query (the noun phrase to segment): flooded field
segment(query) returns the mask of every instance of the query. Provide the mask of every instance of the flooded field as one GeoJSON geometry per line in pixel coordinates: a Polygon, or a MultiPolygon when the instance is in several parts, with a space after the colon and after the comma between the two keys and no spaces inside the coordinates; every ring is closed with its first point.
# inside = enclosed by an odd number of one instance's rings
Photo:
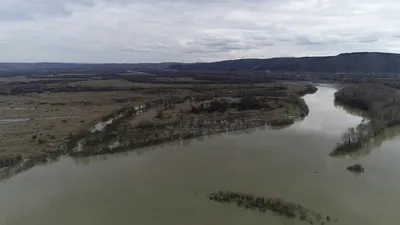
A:
{"type": "Polygon", "coordinates": [[[334,224],[353,225],[398,225],[397,216],[400,205],[400,158],[398,129],[391,129],[381,135],[357,155],[337,158],[328,156],[347,128],[356,126],[363,119],[356,113],[335,107],[333,100],[334,88],[327,86],[320,86],[317,94],[304,96],[311,112],[305,120],[283,129],[265,129],[259,128],[171,143],[120,154],[77,159],[63,158],[49,165],[39,166],[0,183],[0,225],[69,225],[73,224],[92,225],[126,224],[155,225],[161,224],[182,225],[226,224],[233,225],[245,224],[249,225],[268,224],[273,225],[308,224],[302,221],[288,219],[268,212],[251,211],[232,205],[219,204],[208,199],[209,194],[222,190],[249,193],[256,195],[280,198],[311,208],[325,215],[330,215],[339,220],[334,224]],[[346,167],[360,162],[365,168],[365,174],[356,175],[347,171],[346,167]]]}
{"type": "Polygon", "coordinates": [[[23,122],[28,121],[31,119],[29,118],[22,118],[20,119],[4,119],[0,120],[0,123],[12,123],[23,122]]]}

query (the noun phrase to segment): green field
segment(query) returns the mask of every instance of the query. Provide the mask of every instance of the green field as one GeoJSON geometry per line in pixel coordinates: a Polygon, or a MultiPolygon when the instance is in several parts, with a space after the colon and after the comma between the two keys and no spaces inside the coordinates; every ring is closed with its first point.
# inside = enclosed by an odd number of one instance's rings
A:
{"type": "Polygon", "coordinates": [[[120,79],[115,79],[111,80],[93,80],[70,83],[69,86],[80,87],[117,87],[126,88],[133,87],[134,85],[134,84],[128,81],[120,79]]]}

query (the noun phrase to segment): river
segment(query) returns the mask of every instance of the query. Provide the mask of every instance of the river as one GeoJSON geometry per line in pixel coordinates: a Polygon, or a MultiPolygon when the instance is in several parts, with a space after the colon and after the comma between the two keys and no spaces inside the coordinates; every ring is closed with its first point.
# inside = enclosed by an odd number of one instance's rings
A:
{"type": "Polygon", "coordinates": [[[203,225],[208,224],[251,225],[268,224],[272,225],[307,224],[300,221],[292,220],[269,213],[247,211],[234,205],[220,204],[207,199],[209,193],[221,190],[244,192],[262,196],[279,197],[291,202],[298,203],[323,214],[339,219],[336,224],[351,225],[397,225],[400,206],[400,138],[396,136],[399,132],[395,129],[389,130],[364,149],[358,155],[336,158],[328,156],[343,132],[349,127],[355,126],[363,119],[354,113],[350,113],[333,105],[333,95],[336,90],[328,86],[320,86],[317,94],[304,96],[311,112],[306,119],[284,129],[256,129],[195,139],[190,141],[178,142],[115,155],[78,159],[64,158],[51,164],[34,168],[0,183],[0,225],[94,225],[127,224],[150,225],[166,224],[175,225],[203,225]],[[346,167],[360,162],[367,171],[359,176],[347,171],[346,167]]]}

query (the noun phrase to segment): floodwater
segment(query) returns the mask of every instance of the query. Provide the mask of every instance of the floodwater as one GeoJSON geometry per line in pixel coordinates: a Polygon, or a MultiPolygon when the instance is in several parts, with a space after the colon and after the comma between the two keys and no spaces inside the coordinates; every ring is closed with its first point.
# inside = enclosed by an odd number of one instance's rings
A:
{"type": "Polygon", "coordinates": [[[90,131],[92,132],[90,133],[93,133],[97,131],[101,131],[105,129],[104,128],[108,125],[112,124],[114,120],[120,118],[120,115],[115,118],[112,118],[106,121],[97,123],[90,131]]]}
{"type": "Polygon", "coordinates": [[[2,119],[1,118],[0,123],[12,123],[25,122],[30,120],[30,118],[22,118],[18,119],[2,119]]]}
{"type": "Polygon", "coordinates": [[[15,123],[26,122],[32,120],[49,120],[64,119],[73,118],[71,117],[47,117],[43,118],[26,118],[10,119],[0,119],[0,123],[15,123]]]}
{"type": "Polygon", "coordinates": [[[261,224],[278,225],[307,224],[300,221],[292,220],[269,213],[247,211],[234,205],[221,204],[210,201],[207,197],[209,193],[221,190],[244,192],[262,196],[277,197],[299,204],[323,214],[339,219],[336,224],[351,225],[397,225],[400,205],[400,141],[398,129],[389,130],[377,138],[357,155],[338,158],[329,157],[329,154],[344,131],[349,127],[357,125],[363,119],[356,114],[334,106],[333,99],[335,88],[324,86],[315,94],[304,97],[310,108],[310,115],[303,121],[299,122],[288,128],[278,130],[266,129],[258,129],[200,138],[190,141],[178,142],[117,155],[104,156],[75,160],[67,157],[49,165],[35,167],[0,184],[0,225],[107,225],[112,224],[165,225],[204,225],[208,224],[231,225],[257,225],[261,224]],[[347,171],[345,167],[360,162],[367,171],[359,176],[347,171]]]}

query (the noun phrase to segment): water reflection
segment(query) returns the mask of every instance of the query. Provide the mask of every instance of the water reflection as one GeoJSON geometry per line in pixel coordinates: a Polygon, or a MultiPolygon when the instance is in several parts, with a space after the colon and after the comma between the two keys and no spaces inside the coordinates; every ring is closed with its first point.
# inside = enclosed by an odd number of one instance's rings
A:
{"type": "MultiPolygon", "coordinates": [[[[94,143],[91,136],[89,135],[78,142],[76,146],[73,149],[74,157],[86,157],[99,154],[114,154],[118,152],[133,150],[137,150],[138,148],[145,147],[152,145],[152,148],[162,148],[166,146],[170,147],[172,145],[189,146],[192,140],[197,140],[202,141],[223,135],[233,135],[250,134],[267,129],[276,130],[282,130],[290,127],[303,119],[303,118],[287,122],[292,122],[292,124],[278,125],[274,125],[272,126],[266,125],[266,121],[260,120],[242,119],[231,122],[226,120],[217,122],[201,121],[197,124],[193,125],[187,123],[183,123],[173,127],[168,127],[161,132],[159,131],[154,131],[155,136],[149,135],[145,139],[141,138],[136,139],[135,135],[125,135],[124,130],[114,137],[109,139],[98,138],[93,139],[98,143],[94,143]],[[182,141],[171,141],[172,140],[178,140],[182,138],[182,141]]],[[[103,126],[101,130],[95,130],[95,133],[90,133],[102,136],[108,136],[103,126]]],[[[112,119],[104,123],[113,123],[112,119]]]]}
{"type": "Polygon", "coordinates": [[[49,158],[47,158],[45,162],[39,162],[33,163],[33,161],[27,160],[25,160],[15,166],[4,169],[0,172],[0,182],[5,182],[15,176],[18,175],[22,174],[35,166],[50,165],[54,163],[56,163],[62,159],[66,157],[64,155],[63,157],[49,158]]]}
{"type": "MultiPolygon", "coordinates": [[[[337,225],[356,224],[370,225],[381,224],[397,224],[398,209],[400,205],[399,184],[398,180],[400,163],[391,150],[396,151],[395,141],[392,145],[382,145],[382,154],[375,154],[357,161],[366,167],[369,171],[356,179],[344,169],[349,165],[349,160],[335,160],[327,155],[345,129],[357,125],[362,118],[352,116],[333,106],[333,96],[329,95],[324,100],[325,93],[333,92],[331,88],[321,88],[316,96],[309,96],[310,116],[304,121],[282,130],[269,132],[269,128],[256,128],[167,143],[161,146],[192,145],[188,147],[172,147],[163,150],[156,146],[110,155],[62,160],[58,163],[43,167],[36,167],[0,186],[0,224],[25,225],[41,224],[46,225],[61,224],[109,225],[117,221],[121,224],[131,224],[133,220],[138,224],[191,224],[195,225],[212,224],[249,225],[272,224],[306,224],[295,221],[283,220],[270,214],[261,214],[249,211],[244,212],[234,207],[226,207],[209,201],[206,196],[212,192],[226,189],[245,192],[263,196],[275,196],[301,204],[338,218],[337,225]]],[[[397,135],[399,130],[388,130],[383,135],[382,139],[387,140],[397,135]]],[[[380,145],[378,139],[371,144],[380,145]]]]}
{"type": "MultiPolygon", "coordinates": [[[[110,157],[115,157],[122,156],[124,157],[133,154],[138,156],[142,156],[146,153],[152,151],[152,150],[175,147],[180,146],[185,146],[185,147],[189,146],[194,142],[202,142],[209,141],[216,138],[223,136],[240,136],[245,134],[248,135],[265,130],[282,130],[287,128],[292,125],[287,125],[282,127],[276,126],[272,127],[268,126],[263,126],[257,127],[241,130],[229,131],[227,132],[208,135],[199,136],[195,138],[188,139],[178,140],[167,142],[157,145],[153,145],[151,146],[132,149],[130,152],[129,148],[127,151],[110,154],[99,155],[82,157],[73,157],[74,162],[79,165],[86,165],[94,161],[101,161],[106,160],[110,157]]],[[[113,141],[113,145],[117,146],[121,146],[123,144],[117,144],[113,141]]]]}
{"type": "Polygon", "coordinates": [[[334,106],[339,109],[343,110],[349,114],[360,117],[364,118],[368,118],[368,113],[367,111],[354,108],[344,105],[339,102],[335,100],[334,102],[334,106]]]}
{"type": "Polygon", "coordinates": [[[400,136],[400,126],[396,126],[396,127],[387,128],[382,132],[378,135],[373,138],[371,138],[368,142],[364,143],[362,149],[359,151],[351,155],[352,157],[356,157],[365,156],[369,154],[375,149],[379,149],[382,145],[382,144],[386,142],[395,139],[399,134],[400,136]]]}
{"type": "MultiPolygon", "coordinates": [[[[92,162],[97,161],[104,161],[108,159],[111,155],[95,155],[97,156],[85,157],[78,157],[72,158],[75,164],[80,165],[88,165],[92,162]]],[[[117,157],[115,158],[122,157],[126,157],[130,155],[131,154],[135,154],[140,155],[140,153],[138,152],[120,152],[122,153],[117,153],[112,155],[112,157],[117,157]]]]}
{"type": "MultiPolygon", "coordinates": [[[[348,156],[355,158],[362,157],[370,154],[373,149],[377,149],[381,147],[384,142],[391,140],[398,136],[400,133],[400,126],[394,126],[396,127],[387,128],[378,135],[369,139],[362,143],[362,147],[360,149],[356,149],[354,152],[345,153],[340,155],[333,156],[341,158],[348,156]]],[[[361,127],[361,124],[369,121],[369,116],[367,111],[354,108],[344,105],[334,100],[335,107],[343,110],[352,115],[364,118],[363,120],[357,127],[361,127]]]]}
{"type": "Polygon", "coordinates": [[[305,101],[309,107],[310,111],[309,115],[302,121],[297,125],[292,127],[297,131],[305,131],[311,133],[322,133],[326,135],[335,135],[339,136],[350,126],[355,126],[361,122],[362,117],[354,114],[350,114],[344,113],[340,107],[334,107],[334,95],[337,89],[330,86],[325,85],[325,86],[318,85],[318,90],[314,95],[308,95],[304,96],[305,101]]]}

